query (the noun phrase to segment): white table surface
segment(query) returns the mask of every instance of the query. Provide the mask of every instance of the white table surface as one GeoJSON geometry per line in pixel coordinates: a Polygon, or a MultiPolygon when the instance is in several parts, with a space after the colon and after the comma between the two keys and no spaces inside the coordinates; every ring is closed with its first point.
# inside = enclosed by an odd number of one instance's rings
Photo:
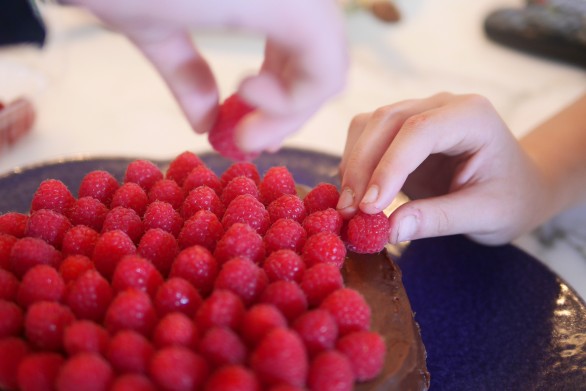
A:
{"type": "MultiPolygon", "coordinates": [[[[586,91],[586,76],[583,69],[533,57],[494,44],[483,34],[482,21],[490,10],[503,6],[521,7],[523,0],[403,0],[398,2],[403,15],[401,23],[383,24],[364,12],[347,13],[347,28],[352,61],[346,90],[328,104],[299,132],[287,141],[286,145],[338,154],[342,152],[348,123],[354,115],[399,100],[426,96],[440,91],[481,93],[489,98],[518,137],[586,91]]],[[[170,158],[185,150],[197,152],[210,150],[207,139],[192,132],[159,76],[124,37],[104,28],[91,17],[79,10],[47,5],[42,10],[50,29],[48,44],[42,51],[30,48],[0,49],[0,100],[9,100],[25,92],[36,102],[38,119],[32,133],[9,150],[0,150],[0,175],[27,165],[79,156],[127,156],[153,158],[170,158]]],[[[230,95],[242,76],[254,71],[261,62],[262,42],[258,38],[198,32],[193,37],[209,60],[216,73],[222,96],[230,95]]],[[[584,298],[586,294],[586,260],[567,242],[560,240],[546,248],[531,234],[519,239],[516,244],[541,260],[558,274],[584,298]]]]}

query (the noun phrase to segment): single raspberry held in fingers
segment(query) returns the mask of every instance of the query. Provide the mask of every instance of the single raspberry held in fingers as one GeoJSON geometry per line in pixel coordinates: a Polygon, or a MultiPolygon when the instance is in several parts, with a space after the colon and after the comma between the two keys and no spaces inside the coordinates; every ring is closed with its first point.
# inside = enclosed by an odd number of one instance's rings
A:
{"type": "Polygon", "coordinates": [[[182,278],[190,282],[199,292],[203,296],[207,296],[211,291],[218,272],[218,265],[216,260],[213,256],[210,251],[203,247],[196,245],[182,250],[173,262],[169,276],[182,278]]]}
{"type": "Polygon", "coordinates": [[[201,165],[196,167],[189,173],[184,182],[182,188],[186,195],[192,190],[200,186],[206,186],[210,188],[215,191],[219,197],[222,193],[223,185],[218,177],[211,169],[204,165],[201,165]]]}
{"type": "Polygon", "coordinates": [[[294,220],[299,223],[303,222],[307,215],[306,208],[302,200],[296,194],[284,194],[269,204],[267,208],[272,223],[273,223],[282,218],[286,218],[294,220]]]}
{"type": "Polygon", "coordinates": [[[44,350],[56,351],[62,349],[63,345],[63,335],[65,328],[69,326],[75,320],[75,316],[68,307],[55,302],[42,301],[34,303],[28,308],[25,318],[25,333],[28,340],[34,347],[44,350]]]}
{"type": "Polygon", "coordinates": [[[137,254],[147,259],[155,266],[162,276],[167,276],[174,260],[180,250],[176,239],[172,234],[159,228],[154,228],[146,231],[140,240],[137,250],[137,254]]]}
{"type": "Polygon", "coordinates": [[[18,304],[25,309],[32,304],[39,301],[54,301],[58,302],[64,300],[65,290],[65,283],[63,279],[56,269],[51,266],[45,265],[37,265],[27,271],[24,276],[20,284],[17,299],[18,304]]]}
{"type": "Polygon", "coordinates": [[[301,289],[303,290],[307,298],[309,305],[312,307],[319,306],[325,297],[344,286],[343,277],[338,267],[327,263],[319,263],[307,269],[303,275],[300,284],[301,289]]]}
{"type": "Polygon", "coordinates": [[[48,243],[60,250],[65,233],[72,227],[72,225],[67,217],[57,212],[47,209],[41,209],[32,213],[27,224],[25,235],[31,237],[36,237],[44,240],[48,243]]]}
{"type": "Polygon", "coordinates": [[[97,199],[105,205],[109,206],[114,194],[119,187],[118,181],[109,172],[102,170],[94,170],[84,176],[81,181],[78,192],[78,197],[80,198],[88,196],[97,199]]]}
{"type": "Polygon", "coordinates": [[[37,265],[44,264],[57,268],[61,261],[61,253],[52,246],[41,239],[29,237],[25,237],[17,240],[12,246],[10,256],[10,270],[18,277],[22,277],[28,270],[37,265]]]}
{"type": "Polygon", "coordinates": [[[308,307],[307,300],[304,293],[296,282],[280,280],[270,283],[261,295],[260,302],[271,304],[278,308],[290,323],[293,321],[299,316],[306,311],[308,307]]]}
{"type": "Polygon", "coordinates": [[[292,174],[285,166],[276,166],[268,169],[265,174],[259,186],[259,190],[261,194],[261,198],[264,204],[268,205],[281,196],[285,194],[295,195],[296,191],[295,182],[292,174]]]}
{"type": "Polygon", "coordinates": [[[338,211],[332,208],[318,211],[312,213],[305,218],[302,224],[307,233],[308,237],[320,232],[331,232],[337,235],[340,235],[343,224],[343,217],[338,211]]]}
{"type": "Polygon", "coordinates": [[[240,329],[240,334],[245,342],[250,346],[256,346],[259,341],[271,330],[278,327],[287,327],[287,320],[278,308],[270,304],[255,304],[244,314],[240,329]]]}
{"type": "Polygon", "coordinates": [[[282,218],[273,223],[267,231],[263,239],[264,241],[266,253],[270,255],[272,252],[284,249],[292,250],[299,254],[303,248],[307,239],[306,233],[301,224],[294,220],[286,218],[282,218]]]}
{"type": "Polygon", "coordinates": [[[180,233],[177,240],[180,248],[184,249],[194,245],[199,245],[204,247],[213,252],[215,249],[217,241],[223,236],[224,232],[223,226],[217,216],[209,210],[200,210],[191,217],[186,220],[180,233]]]}
{"type": "Polygon", "coordinates": [[[223,216],[225,211],[225,207],[216,192],[212,189],[206,186],[200,186],[190,191],[187,196],[180,209],[181,215],[184,219],[188,219],[201,210],[208,210],[215,214],[220,220],[223,216]]]}
{"type": "Polygon", "coordinates": [[[260,193],[256,184],[252,179],[245,176],[236,177],[226,184],[221,194],[221,200],[225,205],[229,205],[234,199],[240,195],[248,194],[257,199],[257,201],[260,197],[260,193]]]}
{"type": "Polygon", "coordinates": [[[312,360],[309,371],[308,380],[308,385],[311,391],[353,391],[355,379],[350,362],[346,356],[335,350],[331,350],[322,352],[312,360]]]}
{"type": "Polygon", "coordinates": [[[270,282],[280,280],[294,281],[300,283],[305,271],[305,264],[300,256],[295,251],[288,249],[283,249],[272,252],[266,259],[263,265],[263,267],[270,282]]]}
{"type": "Polygon", "coordinates": [[[57,377],[56,384],[56,389],[60,391],[77,391],[81,390],[88,391],[108,391],[114,379],[114,373],[109,363],[100,355],[93,353],[81,353],[67,359],[61,368],[57,377]]]}
{"type": "Polygon", "coordinates": [[[160,169],[153,162],[146,160],[135,160],[128,165],[125,174],[123,181],[125,183],[134,183],[138,185],[146,192],[159,180],[164,178],[160,169]]]}
{"type": "Polygon", "coordinates": [[[23,329],[24,321],[24,315],[22,310],[16,303],[6,300],[0,299],[0,339],[1,339],[13,336],[20,336],[23,329]]]}
{"type": "Polygon", "coordinates": [[[62,181],[54,179],[47,179],[42,182],[36,190],[33,196],[30,208],[31,212],[42,209],[49,209],[61,214],[66,214],[69,209],[76,202],[74,197],[66,185],[62,181]]]}
{"type": "Polygon", "coordinates": [[[346,244],[349,250],[359,253],[376,253],[382,250],[389,240],[390,226],[389,220],[383,212],[370,215],[360,211],[348,221],[345,233],[346,244]]]}
{"type": "Polygon", "coordinates": [[[10,254],[13,246],[19,239],[17,237],[7,234],[0,233],[0,269],[7,270],[11,270],[10,254]]]}
{"type": "Polygon", "coordinates": [[[29,351],[29,347],[23,339],[15,337],[10,337],[8,338],[0,339],[0,389],[5,390],[18,390],[18,380],[17,373],[20,365],[27,355],[29,351]]]}
{"type": "Polygon", "coordinates": [[[181,346],[171,346],[158,350],[151,359],[149,374],[159,390],[186,391],[197,390],[202,387],[209,375],[209,366],[201,356],[189,349],[181,346]]]}
{"type": "Polygon", "coordinates": [[[155,350],[149,340],[134,330],[121,330],[110,339],[105,357],[106,357],[117,373],[139,373],[143,374],[148,372],[148,367],[155,350]]]}
{"type": "Polygon", "coordinates": [[[119,206],[133,209],[139,216],[143,215],[149,202],[148,196],[144,189],[135,183],[129,182],[120,186],[114,194],[109,208],[114,208],[119,206]]]}
{"type": "Polygon", "coordinates": [[[384,365],[386,353],[386,347],[385,342],[381,335],[375,332],[369,331],[358,331],[347,334],[338,340],[336,347],[339,351],[346,355],[350,361],[354,373],[358,381],[365,381],[372,380],[380,374],[384,365]]]}
{"type": "Polygon", "coordinates": [[[168,346],[177,345],[186,347],[192,349],[196,349],[199,342],[199,332],[193,320],[182,312],[171,312],[162,317],[158,323],[153,333],[153,342],[155,347],[159,349],[168,346]]]}
{"type": "Polygon", "coordinates": [[[239,223],[235,223],[227,230],[217,244],[214,252],[214,256],[220,265],[235,257],[245,257],[260,265],[265,257],[265,250],[262,237],[252,228],[247,224],[239,223]]]}
{"type": "Polygon", "coordinates": [[[78,254],[90,257],[92,256],[99,234],[93,229],[84,225],[76,225],[67,231],[63,237],[62,248],[61,248],[63,255],[67,256],[68,255],[78,254]]]}
{"type": "Polygon", "coordinates": [[[20,283],[14,274],[9,271],[5,269],[0,268],[0,300],[15,301],[18,293],[20,283]]]}
{"type": "Polygon", "coordinates": [[[90,258],[84,255],[68,255],[62,262],[59,267],[59,273],[65,284],[68,285],[74,281],[84,273],[89,270],[95,270],[95,267],[93,263],[90,258]]]}
{"type": "Polygon", "coordinates": [[[17,377],[18,379],[18,388],[23,391],[46,390],[53,390],[55,382],[62,365],[65,361],[64,357],[57,353],[47,352],[40,352],[28,355],[23,359],[18,367],[17,377]]]}
{"type": "Polygon", "coordinates": [[[330,208],[335,209],[339,199],[339,191],[335,185],[328,183],[320,183],[312,189],[304,198],[304,203],[309,214],[330,208]]]}
{"type": "Polygon", "coordinates": [[[324,299],[319,308],[324,309],[330,312],[336,320],[338,327],[340,336],[343,336],[351,332],[367,330],[370,328],[371,320],[371,309],[360,292],[350,288],[342,288],[333,292],[324,299]]]}
{"type": "Polygon", "coordinates": [[[117,265],[113,275],[111,284],[115,295],[116,294],[130,288],[134,288],[147,293],[150,297],[154,297],[158,289],[164,281],[162,276],[152,263],[142,257],[135,255],[130,255],[123,257],[117,265]]]}
{"type": "Polygon", "coordinates": [[[282,383],[300,387],[304,385],[308,371],[308,363],[306,351],[303,342],[296,332],[289,329],[281,328],[276,328],[268,333],[261,341],[252,354],[251,359],[251,366],[262,382],[268,385],[274,385],[282,383]]]}
{"type": "Polygon", "coordinates": [[[149,378],[144,375],[133,373],[118,375],[115,380],[110,389],[110,391],[156,391],[156,387],[149,378]]]}
{"type": "Polygon", "coordinates": [[[120,230],[128,235],[128,237],[135,243],[137,244],[143,234],[143,224],[139,215],[132,209],[124,207],[115,207],[109,211],[105,218],[102,228],[102,232],[114,231],[115,230],[120,230]]]}
{"type": "Polygon", "coordinates": [[[268,280],[265,272],[254,262],[247,258],[236,257],[231,259],[223,265],[215,281],[214,286],[215,289],[227,289],[238,295],[242,300],[246,306],[256,302],[268,284],[268,280]]]}
{"type": "Polygon", "coordinates": [[[241,365],[228,365],[215,370],[208,380],[205,387],[204,391],[261,391],[261,385],[253,372],[249,369],[241,365]]]}
{"type": "Polygon", "coordinates": [[[109,210],[107,206],[97,199],[89,196],[79,198],[70,209],[67,215],[73,226],[82,225],[88,226],[96,231],[101,231],[104,220],[109,210]]]}
{"type": "Polygon", "coordinates": [[[25,232],[29,217],[29,215],[21,213],[15,212],[9,212],[4,214],[0,215],[0,234],[7,234],[13,236],[17,238],[21,238],[25,236],[25,232]]]}
{"type": "Polygon", "coordinates": [[[106,352],[110,338],[108,332],[100,325],[92,321],[86,320],[77,320],[70,324],[64,331],[64,347],[66,352],[71,356],[81,352],[89,352],[104,355],[106,352]]]}
{"type": "Polygon", "coordinates": [[[97,270],[108,280],[112,277],[114,271],[117,265],[124,256],[128,255],[132,255],[136,253],[136,248],[133,241],[127,234],[120,230],[114,230],[103,233],[98,239],[92,255],[92,259],[97,270]]]}
{"type": "Polygon", "coordinates": [[[151,229],[158,228],[162,229],[170,233],[175,237],[177,237],[183,225],[183,219],[179,213],[175,210],[171,204],[161,201],[155,201],[148,205],[148,206],[143,217],[143,223],[145,232],[151,229]]]}
{"type": "Polygon", "coordinates": [[[251,179],[257,186],[261,183],[260,175],[257,168],[255,164],[250,162],[241,161],[239,162],[234,162],[221,174],[220,179],[225,187],[232,179],[233,179],[239,176],[244,176],[251,179]]]}
{"type": "Polygon", "coordinates": [[[165,178],[174,180],[179,186],[183,186],[184,181],[190,172],[196,167],[204,164],[202,160],[195,154],[189,151],[184,151],[173,159],[170,164],[166,172],[165,178]]]}
{"type": "Polygon", "coordinates": [[[245,194],[237,197],[228,205],[222,219],[222,224],[226,230],[236,223],[242,223],[247,224],[254,229],[261,235],[264,235],[270,225],[270,218],[268,212],[263,204],[251,195],[245,194]]]}
{"type": "Polygon", "coordinates": [[[346,255],[346,248],[343,242],[338,235],[330,232],[320,232],[309,237],[304,246],[302,252],[302,257],[307,266],[310,267],[319,263],[328,263],[340,268],[342,268],[346,255]]]}
{"type": "Polygon", "coordinates": [[[338,329],[336,321],[329,312],[321,309],[315,309],[305,313],[295,320],[292,328],[297,332],[303,341],[309,355],[314,356],[320,352],[333,349],[336,343],[338,335],[338,329]]]}
{"type": "Polygon", "coordinates": [[[228,290],[215,290],[202,304],[196,313],[195,320],[199,329],[203,332],[207,331],[210,327],[228,327],[237,330],[241,322],[243,316],[245,312],[245,308],[240,297],[228,290]]]}
{"type": "Polygon", "coordinates": [[[223,156],[236,161],[243,160],[251,160],[257,157],[259,153],[248,153],[243,151],[236,145],[235,136],[236,127],[243,117],[255,110],[237,94],[233,94],[226,99],[220,106],[216,122],[210,130],[208,136],[209,141],[213,148],[223,156]]]}
{"type": "Polygon", "coordinates": [[[168,179],[161,179],[153,184],[148,193],[148,198],[150,203],[157,201],[161,201],[166,202],[170,204],[176,209],[180,207],[185,197],[185,193],[182,187],[179,186],[174,180],[168,179]]]}
{"type": "Polygon", "coordinates": [[[157,322],[157,315],[154,307],[147,293],[133,288],[130,288],[118,294],[111,303],[106,312],[104,323],[106,328],[112,335],[119,331],[128,329],[133,330],[149,338],[157,322]]]}
{"type": "Polygon", "coordinates": [[[177,312],[183,313],[192,319],[202,302],[202,298],[194,286],[185,279],[176,277],[171,277],[164,282],[159,288],[155,297],[155,307],[160,318],[170,313],[177,312]]]}
{"type": "Polygon", "coordinates": [[[66,302],[78,319],[89,319],[97,322],[101,322],[108,307],[113,297],[112,289],[109,283],[100,273],[95,270],[88,270],[71,283],[68,290],[66,302]]]}
{"type": "Polygon", "coordinates": [[[247,349],[235,332],[229,328],[223,327],[212,327],[206,331],[201,340],[199,346],[199,350],[202,355],[212,366],[219,367],[226,365],[243,364],[247,355],[247,349]]]}

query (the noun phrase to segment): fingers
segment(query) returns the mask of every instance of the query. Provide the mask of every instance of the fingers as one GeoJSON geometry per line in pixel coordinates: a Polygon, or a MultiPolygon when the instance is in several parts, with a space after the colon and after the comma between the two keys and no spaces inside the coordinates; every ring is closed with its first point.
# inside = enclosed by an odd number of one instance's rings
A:
{"type": "Polygon", "coordinates": [[[135,40],[136,44],[153,64],[166,82],[194,130],[198,133],[206,133],[211,127],[216,117],[218,108],[218,91],[214,77],[206,61],[196,49],[186,32],[177,32],[163,36],[159,39],[135,40]]]}

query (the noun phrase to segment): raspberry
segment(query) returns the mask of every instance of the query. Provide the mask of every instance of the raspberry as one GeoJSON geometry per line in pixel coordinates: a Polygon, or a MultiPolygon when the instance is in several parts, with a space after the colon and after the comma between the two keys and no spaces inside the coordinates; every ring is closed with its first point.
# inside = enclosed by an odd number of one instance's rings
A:
{"type": "Polygon", "coordinates": [[[56,379],[61,368],[65,360],[60,354],[49,352],[40,352],[28,355],[23,359],[18,367],[17,376],[19,389],[24,391],[43,390],[53,390],[56,379]]]}
{"type": "Polygon", "coordinates": [[[99,234],[93,229],[84,225],[77,225],[68,230],[63,237],[62,250],[63,255],[79,254],[91,257],[93,253],[99,234]]]}
{"type": "Polygon", "coordinates": [[[268,333],[261,341],[251,356],[251,366],[261,381],[268,385],[272,385],[283,383],[301,387],[305,384],[306,377],[308,372],[308,363],[305,348],[301,339],[294,331],[283,328],[276,328],[268,333]]]}
{"type": "Polygon", "coordinates": [[[208,133],[208,139],[213,148],[223,156],[230,159],[238,161],[243,160],[251,160],[258,156],[258,153],[246,152],[241,150],[236,144],[235,135],[236,128],[243,117],[255,110],[236,93],[230,96],[220,105],[217,118],[215,123],[208,133]]]}
{"type": "Polygon", "coordinates": [[[8,338],[0,339],[0,389],[5,390],[16,390],[18,386],[17,373],[20,364],[27,355],[29,349],[26,343],[22,339],[14,337],[10,337],[8,338]]]}
{"type": "Polygon", "coordinates": [[[248,194],[252,196],[257,199],[259,199],[260,195],[258,188],[255,182],[250,178],[243,176],[239,176],[234,178],[229,182],[225,186],[221,194],[221,199],[224,205],[229,205],[231,201],[240,195],[248,194]]]}
{"type": "Polygon", "coordinates": [[[61,214],[67,214],[68,209],[72,207],[75,201],[74,197],[66,185],[59,180],[53,179],[47,179],[40,183],[33,196],[31,204],[31,212],[43,209],[47,209],[52,210],[61,214]]]}
{"type": "Polygon", "coordinates": [[[359,212],[350,219],[347,223],[347,227],[345,232],[348,250],[358,253],[376,253],[381,251],[389,240],[390,224],[388,219],[383,212],[371,215],[359,211],[359,212]]]}
{"type": "Polygon", "coordinates": [[[306,208],[302,200],[296,194],[284,194],[269,204],[267,208],[272,223],[273,223],[282,218],[286,218],[294,220],[301,224],[307,215],[306,208]]]}
{"type": "Polygon", "coordinates": [[[96,268],[105,278],[110,279],[118,263],[124,256],[135,254],[136,250],[134,243],[127,234],[120,230],[114,230],[103,233],[96,242],[92,257],[94,263],[96,268]]]}
{"type": "Polygon", "coordinates": [[[112,337],[108,345],[106,356],[110,363],[117,373],[147,373],[150,360],[154,353],[154,349],[150,342],[142,335],[132,330],[121,330],[112,337]]]}
{"type": "Polygon", "coordinates": [[[78,320],[69,325],[64,332],[64,347],[67,353],[71,356],[81,352],[87,352],[101,354],[105,354],[109,343],[109,336],[106,330],[100,325],[92,321],[86,320],[78,320]]]}
{"type": "Polygon", "coordinates": [[[262,181],[259,186],[259,190],[264,204],[268,205],[281,196],[285,194],[289,194],[293,195],[296,194],[295,182],[293,176],[285,166],[276,166],[268,169],[265,174],[262,181]]]}
{"type": "Polygon", "coordinates": [[[72,225],[85,225],[99,232],[102,228],[103,222],[109,210],[102,202],[92,197],[83,197],[76,200],[76,201],[69,211],[67,215],[72,225]]]}
{"type": "Polygon", "coordinates": [[[324,298],[328,296],[331,293],[343,287],[344,285],[342,274],[336,266],[326,263],[319,263],[306,270],[300,283],[301,288],[304,292],[307,298],[309,305],[313,307],[320,305],[324,298]]]}
{"type": "Polygon", "coordinates": [[[340,235],[343,224],[343,217],[338,211],[332,208],[329,208],[324,210],[316,211],[308,215],[303,222],[303,227],[306,231],[308,236],[310,236],[320,232],[331,232],[337,235],[340,235]]]}
{"type": "Polygon", "coordinates": [[[268,212],[262,203],[252,196],[247,194],[236,197],[228,206],[222,218],[222,223],[225,229],[227,229],[235,223],[243,223],[247,224],[257,231],[260,235],[264,235],[270,225],[270,218],[268,212]]]}
{"type": "Polygon", "coordinates": [[[146,231],[150,229],[159,228],[171,233],[173,236],[177,237],[183,225],[183,220],[180,214],[175,210],[171,204],[161,201],[155,201],[148,205],[148,206],[143,217],[144,230],[146,231]]]}
{"type": "Polygon", "coordinates": [[[218,272],[218,265],[210,251],[203,247],[196,245],[183,250],[178,255],[172,265],[169,277],[180,277],[190,282],[199,292],[203,296],[207,296],[212,290],[214,281],[218,272]]]}
{"type": "Polygon", "coordinates": [[[258,186],[261,181],[259,173],[255,164],[250,162],[241,161],[239,162],[234,162],[221,174],[220,179],[225,187],[230,181],[239,176],[243,176],[251,179],[258,186]]]}
{"type": "Polygon", "coordinates": [[[260,298],[260,302],[275,305],[282,313],[290,323],[307,310],[307,300],[304,293],[296,282],[280,280],[270,283],[265,290],[260,298]]]}
{"type": "Polygon", "coordinates": [[[172,234],[159,228],[146,230],[140,241],[137,250],[137,254],[151,261],[151,262],[159,271],[163,276],[167,276],[172,264],[172,263],[179,251],[177,241],[172,234]]]}
{"type": "Polygon", "coordinates": [[[19,287],[19,282],[17,278],[12,273],[7,270],[0,268],[0,300],[15,301],[19,287]]]}
{"type": "Polygon", "coordinates": [[[230,259],[237,256],[246,257],[256,263],[260,264],[265,256],[265,251],[262,237],[253,229],[247,224],[235,223],[227,230],[217,244],[214,252],[214,256],[220,265],[226,262],[230,259]]]}
{"type": "Polygon", "coordinates": [[[55,268],[47,265],[37,265],[27,271],[24,276],[20,284],[17,299],[19,305],[25,308],[38,301],[62,301],[65,293],[65,283],[55,268]]]}
{"type": "Polygon", "coordinates": [[[140,186],[143,190],[148,191],[154,183],[163,178],[163,175],[159,168],[152,162],[147,160],[135,160],[128,165],[123,179],[124,183],[134,183],[140,186]]]}
{"type": "Polygon", "coordinates": [[[90,258],[84,255],[69,255],[64,259],[60,265],[59,269],[59,273],[65,284],[68,285],[75,280],[84,273],[89,270],[95,270],[94,265],[90,258]]]}
{"type": "Polygon", "coordinates": [[[215,214],[208,210],[200,210],[187,220],[186,220],[178,237],[179,246],[183,249],[195,245],[199,245],[204,247],[213,252],[215,249],[217,241],[221,238],[224,233],[224,229],[219,219],[215,214]]]}
{"type": "Polygon", "coordinates": [[[109,172],[101,170],[94,170],[84,176],[81,181],[78,192],[78,197],[80,198],[88,196],[97,199],[108,207],[114,194],[119,187],[118,181],[109,172]]]}
{"type": "Polygon", "coordinates": [[[153,383],[146,376],[138,374],[133,374],[129,374],[119,375],[115,380],[110,389],[110,391],[157,391],[153,383]]]}
{"type": "Polygon", "coordinates": [[[202,303],[195,316],[195,320],[199,329],[204,332],[211,327],[228,327],[236,330],[240,324],[243,316],[245,312],[245,308],[240,298],[229,290],[216,290],[202,303]]]}
{"type": "Polygon", "coordinates": [[[75,320],[75,317],[69,308],[55,302],[42,301],[31,304],[27,312],[25,318],[25,333],[27,338],[36,348],[55,351],[63,348],[63,335],[65,328],[75,320]]]}
{"type": "Polygon", "coordinates": [[[309,355],[314,356],[322,351],[334,349],[338,335],[338,329],[336,321],[330,313],[321,309],[315,309],[305,313],[295,320],[292,328],[299,334],[304,343],[309,355]]]}
{"type": "Polygon", "coordinates": [[[190,318],[194,316],[197,310],[202,303],[202,299],[197,290],[185,279],[175,277],[167,280],[160,286],[155,297],[155,305],[157,312],[160,317],[173,312],[179,312],[184,314],[190,318]]]}
{"type": "Polygon", "coordinates": [[[97,322],[101,322],[108,307],[113,297],[112,290],[108,282],[96,270],[88,270],[79,276],[76,280],[72,282],[68,290],[66,302],[76,316],[81,319],[89,319],[97,322]]]}
{"type": "Polygon", "coordinates": [[[205,382],[209,374],[209,369],[208,365],[202,357],[187,348],[179,346],[170,346],[157,351],[152,358],[150,365],[150,374],[151,378],[158,388],[162,390],[185,391],[198,390],[205,382]]]}
{"type": "Polygon", "coordinates": [[[350,288],[342,288],[333,292],[324,299],[319,308],[327,310],[333,315],[337,322],[340,337],[354,331],[369,330],[371,321],[371,310],[364,298],[358,291],[350,288]]]}
{"type": "Polygon", "coordinates": [[[129,288],[135,288],[144,292],[153,298],[159,286],[163,284],[163,278],[154,265],[142,257],[133,255],[123,257],[118,264],[114,272],[111,284],[115,295],[116,294],[129,288]]]}
{"type": "Polygon", "coordinates": [[[358,381],[366,381],[374,379],[382,370],[385,361],[386,349],[385,343],[381,335],[375,332],[367,331],[357,331],[347,334],[339,339],[336,346],[338,350],[347,356],[350,361],[353,371],[358,381]]]}
{"type": "Polygon", "coordinates": [[[317,211],[325,210],[329,208],[336,209],[339,198],[339,193],[337,187],[329,183],[320,183],[312,189],[304,198],[304,203],[309,214],[313,213],[317,211]]]}
{"type": "Polygon", "coordinates": [[[138,243],[143,233],[143,225],[140,216],[132,209],[124,207],[115,207],[109,211],[105,218],[102,228],[102,232],[106,232],[110,231],[119,230],[127,234],[130,239],[135,243],[138,243]]]}
{"type": "Polygon", "coordinates": [[[120,186],[113,196],[110,206],[112,208],[120,206],[132,209],[140,216],[143,215],[149,202],[147,192],[138,184],[129,182],[120,186]]]}
{"type": "Polygon", "coordinates": [[[206,384],[205,391],[260,391],[260,385],[253,372],[241,365],[228,365],[218,369],[211,375],[206,384]]]}
{"type": "Polygon", "coordinates": [[[272,252],[283,249],[289,249],[294,251],[299,254],[306,243],[307,237],[306,233],[301,224],[294,220],[286,218],[282,218],[273,223],[264,236],[264,241],[266,253],[270,255],[272,252]]]}
{"type": "Polygon", "coordinates": [[[52,246],[41,239],[29,237],[25,237],[17,240],[12,246],[10,256],[10,269],[17,277],[21,277],[31,268],[37,265],[44,264],[58,268],[61,261],[61,254],[52,246]]]}
{"type": "Polygon", "coordinates": [[[305,391],[306,389],[307,388],[301,387],[299,387],[287,384],[280,384],[270,388],[269,391],[305,391]]]}
{"type": "Polygon", "coordinates": [[[224,215],[225,208],[219,197],[214,190],[206,186],[200,186],[190,191],[187,196],[180,210],[183,218],[187,219],[191,217],[201,210],[208,210],[210,211],[220,218],[224,215]]]}
{"type": "Polygon", "coordinates": [[[114,373],[109,363],[99,355],[94,353],[81,353],[69,358],[62,366],[57,377],[56,384],[56,389],[60,391],[77,391],[81,390],[88,391],[108,391],[114,379],[114,373]]]}
{"type": "Polygon", "coordinates": [[[150,336],[157,322],[157,315],[153,305],[147,293],[136,289],[130,288],[118,294],[111,303],[106,312],[104,323],[107,330],[112,334],[125,329],[133,330],[145,336],[150,336]]]}
{"type": "Polygon", "coordinates": [[[57,212],[47,209],[41,209],[32,213],[27,224],[25,235],[42,239],[56,248],[60,248],[65,234],[72,226],[69,220],[63,215],[57,212]]]}
{"type": "Polygon", "coordinates": [[[24,321],[24,317],[22,309],[17,305],[13,302],[8,301],[0,299],[0,340],[7,337],[14,336],[19,336],[23,328],[24,321]]]}
{"type": "Polygon", "coordinates": [[[268,284],[266,273],[253,262],[247,258],[236,257],[231,259],[223,265],[215,281],[214,289],[227,289],[238,295],[242,300],[246,306],[250,305],[257,300],[268,284]]]}
{"type": "Polygon", "coordinates": [[[166,346],[178,345],[193,349],[197,347],[199,340],[199,334],[194,322],[186,314],[179,312],[171,312],[160,319],[153,333],[153,342],[156,348],[162,348],[166,346]]]}
{"type": "Polygon", "coordinates": [[[305,271],[305,265],[301,257],[292,250],[287,249],[283,249],[272,252],[266,259],[263,266],[269,280],[270,281],[284,280],[297,282],[298,284],[301,280],[305,271]]]}
{"type": "Polygon", "coordinates": [[[310,366],[308,378],[308,385],[311,390],[330,391],[352,391],[354,388],[354,377],[350,363],[346,356],[334,350],[321,353],[315,357],[310,366]]]}
{"type": "Polygon", "coordinates": [[[0,233],[0,269],[6,270],[10,269],[10,255],[13,245],[17,242],[18,238],[14,236],[7,234],[0,233]]]}
{"type": "Polygon", "coordinates": [[[320,232],[309,237],[304,246],[302,252],[302,257],[307,266],[310,267],[319,263],[328,263],[340,268],[342,268],[346,255],[346,248],[343,242],[338,235],[330,232],[320,232]]]}
{"type": "Polygon", "coordinates": [[[9,212],[4,214],[0,215],[0,233],[5,234],[11,235],[15,237],[20,238],[25,236],[25,230],[28,222],[29,216],[21,213],[15,212],[9,212]]]}
{"type": "Polygon", "coordinates": [[[149,202],[160,201],[166,202],[172,205],[176,210],[180,207],[184,199],[185,195],[184,191],[174,180],[168,179],[162,179],[156,182],[155,182],[148,192],[148,196],[149,202]]]}
{"type": "Polygon", "coordinates": [[[215,191],[218,196],[221,195],[223,186],[219,178],[211,169],[206,166],[202,164],[202,165],[196,167],[189,173],[184,182],[182,187],[183,191],[187,194],[192,190],[200,186],[206,186],[210,188],[215,191]]]}
{"type": "Polygon", "coordinates": [[[236,333],[230,329],[225,327],[212,327],[206,331],[200,342],[199,350],[202,355],[212,366],[219,367],[232,364],[243,364],[246,358],[247,352],[246,348],[236,333]]]}
{"type": "Polygon", "coordinates": [[[201,160],[198,156],[191,152],[185,151],[174,158],[171,162],[168,168],[165,176],[167,179],[171,179],[175,181],[179,186],[183,186],[185,179],[192,170],[196,167],[205,163],[201,160]]]}
{"type": "Polygon", "coordinates": [[[278,327],[287,327],[287,320],[276,306],[269,304],[255,304],[243,316],[240,333],[245,342],[249,345],[254,346],[271,330],[278,327]]]}

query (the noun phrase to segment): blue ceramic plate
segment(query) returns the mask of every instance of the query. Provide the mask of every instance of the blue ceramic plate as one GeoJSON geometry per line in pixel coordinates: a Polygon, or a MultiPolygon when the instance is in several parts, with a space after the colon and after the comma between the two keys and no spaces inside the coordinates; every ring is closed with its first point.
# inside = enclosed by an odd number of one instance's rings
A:
{"type": "MultiPolygon", "coordinates": [[[[428,368],[431,375],[431,390],[586,390],[586,305],[570,287],[537,260],[513,246],[487,247],[476,244],[460,236],[414,241],[397,261],[403,272],[403,280],[428,353],[428,368]]],[[[86,158],[45,164],[21,170],[0,178],[0,214],[9,211],[28,212],[33,193],[41,181],[48,178],[60,179],[75,192],[83,176],[91,170],[104,169],[121,179],[128,163],[135,158],[86,158]]],[[[325,181],[340,185],[336,176],[339,157],[305,150],[284,149],[276,154],[262,156],[255,162],[261,172],[274,165],[286,165],[294,175],[297,182],[309,186],[325,181]]],[[[216,172],[223,172],[231,163],[214,154],[201,154],[202,159],[216,172]]],[[[168,162],[156,162],[163,168],[168,162]]]]}

